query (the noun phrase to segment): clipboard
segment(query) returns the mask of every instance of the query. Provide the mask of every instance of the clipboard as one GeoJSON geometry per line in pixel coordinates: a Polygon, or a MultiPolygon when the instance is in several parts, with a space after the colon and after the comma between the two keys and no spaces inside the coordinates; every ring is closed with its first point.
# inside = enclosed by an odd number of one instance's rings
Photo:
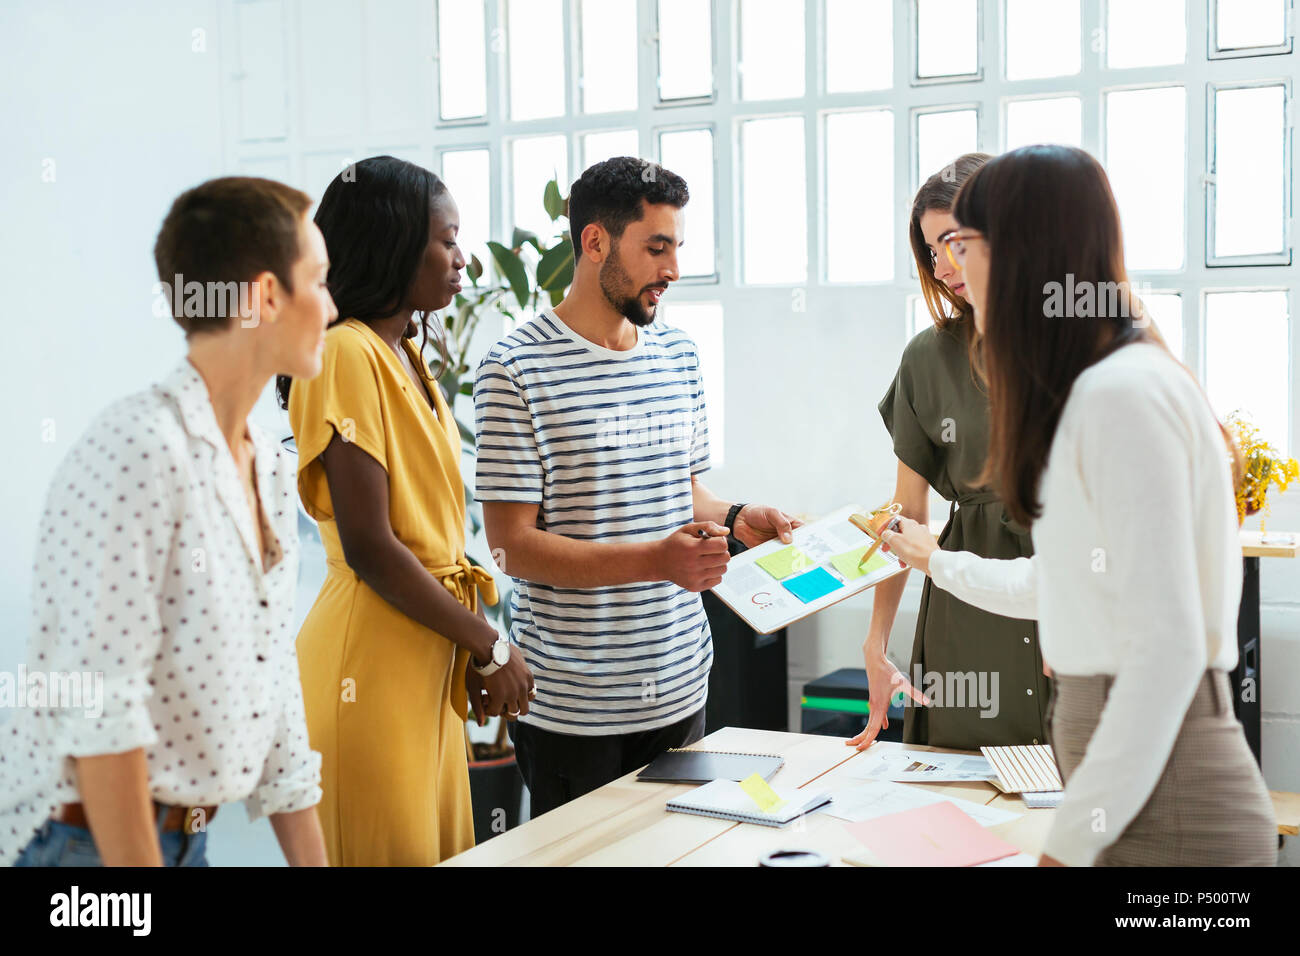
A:
{"type": "Polygon", "coordinates": [[[860,593],[906,570],[892,553],[879,550],[881,532],[896,525],[901,506],[893,503],[869,510],[853,503],[792,531],[793,543],[786,545],[775,538],[731,558],[722,581],[711,590],[758,634],[769,634],[860,593]]]}

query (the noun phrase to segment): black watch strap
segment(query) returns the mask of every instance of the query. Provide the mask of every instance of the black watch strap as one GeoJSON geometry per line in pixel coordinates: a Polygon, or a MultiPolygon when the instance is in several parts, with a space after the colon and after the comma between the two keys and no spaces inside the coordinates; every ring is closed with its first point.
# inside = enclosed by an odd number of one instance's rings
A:
{"type": "Polygon", "coordinates": [[[739,503],[733,505],[728,511],[724,525],[730,530],[727,538],[729,554],[734,555],[747,550],[747,546],[734,535],[734,523],[741,510],[745,507],[746,503],[739,503]]]}

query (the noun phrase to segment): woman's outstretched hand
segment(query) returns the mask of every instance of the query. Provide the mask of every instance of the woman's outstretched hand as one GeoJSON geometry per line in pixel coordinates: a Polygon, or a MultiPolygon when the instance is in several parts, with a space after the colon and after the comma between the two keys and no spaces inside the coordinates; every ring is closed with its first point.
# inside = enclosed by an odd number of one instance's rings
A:
{"type": "Polygon", "coordinates": [[[893,694],[901,691],[906,694],[916,703],[929,705],[929,701],[887,657],[863,650],[869,690],[869,723],[861,733],[845,742],[850,746],[854,746],[861,752],[873,743],[881,729],[889,728],[888,711],[893,694]]]}

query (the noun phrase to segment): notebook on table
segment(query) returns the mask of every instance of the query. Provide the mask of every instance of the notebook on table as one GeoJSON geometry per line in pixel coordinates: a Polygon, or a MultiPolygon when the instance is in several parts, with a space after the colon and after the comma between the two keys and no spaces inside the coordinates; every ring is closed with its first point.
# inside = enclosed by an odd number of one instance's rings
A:
{"type": "Polygon", "coordinates": [[[756,774],[769,781],[784,764],[784,759],[778,755],[724,752],[686,749],[670,749],[656,757],[637,777],[640,781],[674,783],[706,783],[718,780],[738,782],[756,774]]]}
{"type": "Polygon", "coordinates": [[[752,797],[742,789],[738,782],[727,780],[715,780],[666,803],[669,811],[689,813],[773,827],[784,826],[799,817],[829,803],[831,799],[826,791],[810,791],[772,787],[780,802],[768,811],[762,810],[752,797]]]}

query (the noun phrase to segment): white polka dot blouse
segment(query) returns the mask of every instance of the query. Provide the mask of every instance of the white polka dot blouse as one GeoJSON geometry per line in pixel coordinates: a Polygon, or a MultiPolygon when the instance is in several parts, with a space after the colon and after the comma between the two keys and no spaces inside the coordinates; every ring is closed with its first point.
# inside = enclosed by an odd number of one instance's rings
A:
{"type": "Polygon", "coordinates": [[[55,473],[40,524],[33,580],[33,626],[12,719],[0,728],[0,865],[9,865],[58,805],[79,801],[71,758],[145,749],[154,800],[187,807],[245,801],[250,817],[302,810],[319,803],[320,758],[308,745],[292,626],[298,559],[295,464],[291,455],[250,422],[257,483],[263,513],[264,554],[260,554],[254,520],[234,459],[218,426],[206,385],[186,359],[161,384],[111,405],[76,443],[55,473]]]}

